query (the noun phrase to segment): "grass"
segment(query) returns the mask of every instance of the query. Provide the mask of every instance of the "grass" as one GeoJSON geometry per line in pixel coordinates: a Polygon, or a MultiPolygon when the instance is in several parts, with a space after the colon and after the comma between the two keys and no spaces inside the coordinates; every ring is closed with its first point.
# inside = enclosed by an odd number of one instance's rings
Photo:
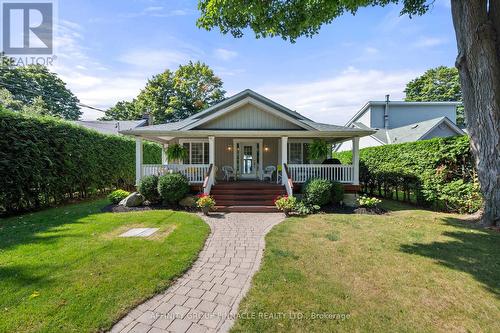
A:
{"type": "Polygon", "coordinates": [[[164,211],[148,211],[125,213],[100,213],[100,209],[106,205],[108,201],[98,201],[71,205],[17,217],[0,220],[0,332],[93,332],[107,330],[117,320],[136,305],[169,286],[173,279],[182,274],[192,263],[201,249],[210,229],[198,216],[182,212],[164,211]],[[133,226],[154,227],[159,228],[160,236],[149,239],[129,238],[119,238],[117,234],[133,226]]]}
{"type": "Polygon", "coordinates": [[[454,215],[420,210],[395,202],[385,202],[384,208],[393,210],[390,214],[382,216],[329,214],[287,219],[267,235],[265,252],[261,269],[254,278],[252,287],[240,306],[238,319],[231,332],[485,332],[500,332],[500,233],[476,228],[454,215]]]}

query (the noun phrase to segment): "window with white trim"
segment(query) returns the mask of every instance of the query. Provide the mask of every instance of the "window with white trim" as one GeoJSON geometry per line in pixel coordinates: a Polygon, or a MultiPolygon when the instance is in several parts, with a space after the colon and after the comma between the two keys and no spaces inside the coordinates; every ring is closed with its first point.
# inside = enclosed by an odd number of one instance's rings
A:
{"type": "Polygon", "coordinates": [[[288,163],[291,164],[309,164],[310,161],[309,156],[309,143],[307,142],[289,142],[288,145],[288,163]]]}
{"type": "Polygon", "coordinates": [[[183,164],[209,164],[209,143],[205,141],[182,141],[182,146],[188,150],[188,156],[183,160],[183,164]]]}

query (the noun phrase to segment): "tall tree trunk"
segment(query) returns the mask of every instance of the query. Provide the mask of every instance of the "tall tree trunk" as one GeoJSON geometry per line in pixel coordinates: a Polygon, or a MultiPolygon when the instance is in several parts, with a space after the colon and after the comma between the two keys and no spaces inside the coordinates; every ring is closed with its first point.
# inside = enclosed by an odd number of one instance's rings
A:
{"type": "Polygon", "coordinates": [[[451,0],[452,14],[457,39],[458,53],[456,65],[459,70],[462,87],[466,121],[471,141],[471,149],[474,156],[479,180],[484,200],[484,210],[482,218],[482,223],[487,226],[500,225],[500,0],[451,0]]]}

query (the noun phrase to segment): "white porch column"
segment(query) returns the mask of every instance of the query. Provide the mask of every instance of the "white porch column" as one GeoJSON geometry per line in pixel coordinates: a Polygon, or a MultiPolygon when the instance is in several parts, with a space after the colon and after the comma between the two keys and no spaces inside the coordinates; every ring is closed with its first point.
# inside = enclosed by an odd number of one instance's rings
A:
{"type": "Polygon", "coordinates": [[[139,185],[140,181],[142,177],[142,173],[143,155],[143,142],[142,138],[138,137],[136,137],[136,186],[139,185]]]}
{"type": "Polygon", "coordinates": [[[352,139],[352,155],[353,175],[353,184],[355,185],[359,185],[359,137],[356,137],[352,139]]]}
{"type": "Polygon", "coordinates": [[[210,176],[210,177],[212,184],[214,180],[215,168],[215,138],[214,136],[210,136],[208,137],[209,145],[209,164],[212,164],[213,167],[212,168],[213,170],[210,176]]]}
{"type": "Polygon", "coordinates": [[[162,145],[161,156],[161,161],[162,165],[168,164],[168,158],[167,160],[166,150],[167,150],[169,145],[168,144],[164,144],[162,145]]]}
{"type": "Polygon", "coordinates": [[[286,182],[286,173],[285,169],[284,164],[287,163],[288,159],[287,155],[288,151],[288,137],[282,137],[281,140],[281,151],[282,171],[282,184],[284,185],[286,182]]]}

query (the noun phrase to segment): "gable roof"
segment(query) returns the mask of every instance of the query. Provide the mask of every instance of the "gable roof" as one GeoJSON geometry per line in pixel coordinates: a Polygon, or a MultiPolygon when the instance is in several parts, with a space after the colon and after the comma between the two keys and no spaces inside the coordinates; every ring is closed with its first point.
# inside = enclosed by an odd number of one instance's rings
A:
{"type": "Polygon", "coordinates": [[[289,109],[284,106],[273,101],[262,95],[261,95],[250,89],[245,89],[239,93],[227,98],[213,106],[208,108],[185,119],[185,120],[194,119],[201,119],[206,117],[210,114],[218,111],[230,105],[250,97],[270,107],[280,111],[294,118],[299,119],[310,120],[297,112],[289,109]]]}
{"type": "MultiPolygon", "coordinates": [[[[387,130],[388,129],[378,129],[376,133],[372,134],[371,137],[384,144],[411,142],[420,140],[428,134],[432,132],[435,128],[442,124],[445,124],[458,135],[463,135],[467,134],[457,126],[449,119],[445,116],[436,118],[400,127],[387,130]]],[[[360,122],[355,122],[351,125],[363,129],[369,128],[360,122]]]]}
{"type": "Polygon", "coordinates": [[[113,120],[107,121],[93,120],[89,121],[81,120],[76,121],[72,121],[72,123],[91,129],[95,130],[103,134],[121,134],[118,132],[134,129],[146,125],[148,119],[140,119],[142,120],[128,121],[130,120],[122,121],[113,120]]]}
{"type": "MultiPolygon", "coordinates": [[[[187,118],[183,120],[176,122],[147,126],[135,129],[120,131],[124,134],[135,135],[173,135],[190,132],[190,133],[206,131],[206,130],[197,129],[198,126],[217,118],[228,112],[248,103],[254,104],[264,111],[269,112],[290,122],[298,126],[304,131],[313,132],[324,132],[324,134],[336,132],[343,133],[354,136],[365,136],[375,132],[371,129],[350,128],[342,126],[319,123],[313,121],[296,112],[285,107],[249,89],[247,89],[239,93],[224,100],[217,104],[187,118]]],[[[261,129],[255,129],[256,132],[261,129]]]]}

